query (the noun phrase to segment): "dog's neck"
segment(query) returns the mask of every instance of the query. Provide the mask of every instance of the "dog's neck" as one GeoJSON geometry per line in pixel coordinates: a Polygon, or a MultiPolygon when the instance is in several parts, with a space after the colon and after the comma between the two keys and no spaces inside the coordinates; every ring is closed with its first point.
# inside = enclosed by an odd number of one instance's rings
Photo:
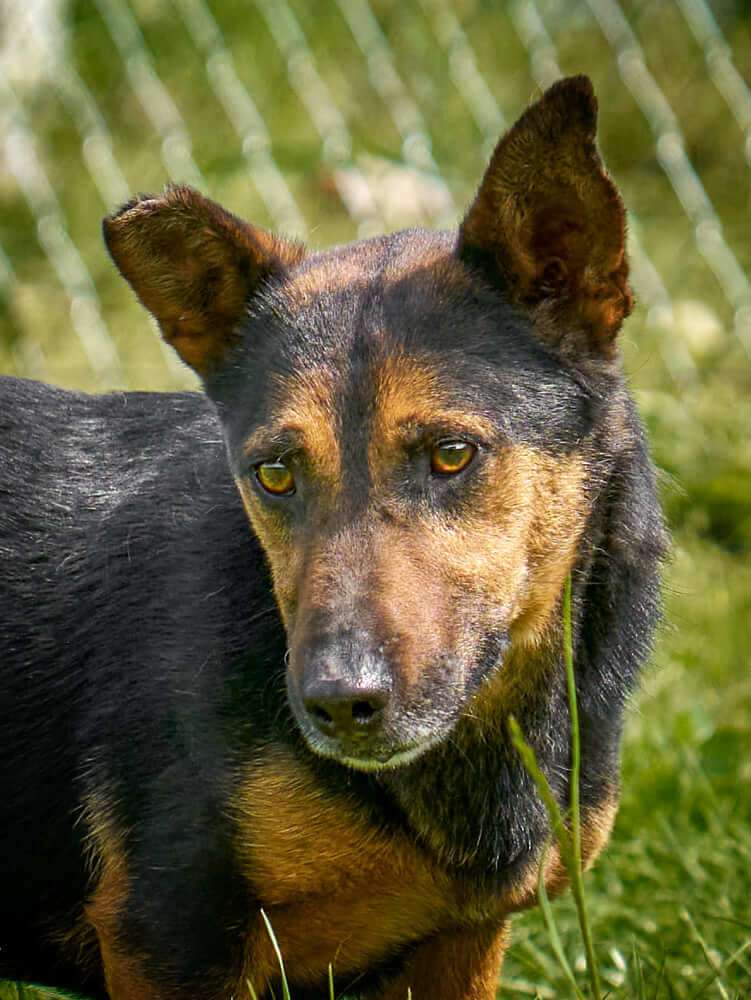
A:
{"type": "Polygon", "coordinates": [[[520,664],[512,653],[500,670],[524,668],[526,676],[538,679],[531,688],[512,690],[510,697],[504,700],[486,699],[491,708],[461,719],[446,742],[404,768],[382,773],[378,782],[395,799],[406,820],[430,853],[444,866],[497,886],[513,878],[516,870],[534,856],[548,834],[549,826],[542,804],[509,736],[508,718],[514,714],[558,798],[565,799],[568,790],[569,732],[565,682],[559,656],[546,646],[520,664]]]}

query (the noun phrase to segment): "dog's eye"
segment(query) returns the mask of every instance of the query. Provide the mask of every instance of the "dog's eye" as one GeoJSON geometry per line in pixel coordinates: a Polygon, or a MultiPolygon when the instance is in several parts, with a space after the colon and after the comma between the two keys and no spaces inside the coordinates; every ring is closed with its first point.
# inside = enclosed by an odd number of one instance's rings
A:
{"type": "Polygon", "coordinates": [[[457,474],[466,468],[473,459],[477,449],[473,444],[459,440],[448,440],[440,442],[433,447],[431,454],[431,471],[437,475],[447,476],[457,474]]]}
{"type": "Polygon", "coordinates": [[[270,494],[277,496],[287,496],[295,493],[295,480],[292,471],[281,460],[264,462],[255,467],[256,478],[264,490],[270,494]]]}

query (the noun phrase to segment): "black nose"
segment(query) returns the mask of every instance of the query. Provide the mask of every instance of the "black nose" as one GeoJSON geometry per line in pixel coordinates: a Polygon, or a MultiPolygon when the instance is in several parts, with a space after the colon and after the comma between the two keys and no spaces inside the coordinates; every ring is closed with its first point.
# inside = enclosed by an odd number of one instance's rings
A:
{"type": "Polygon", "coordinates": [[[362,742],[372,738],[381,725],[384,712],[389,700],[389,692],[385,685],[342,679],[323,679],[314,677],[305,683],[303,690],[303,703],[310,718],[318,730],[326,736],[354,742],[362,742]]]}

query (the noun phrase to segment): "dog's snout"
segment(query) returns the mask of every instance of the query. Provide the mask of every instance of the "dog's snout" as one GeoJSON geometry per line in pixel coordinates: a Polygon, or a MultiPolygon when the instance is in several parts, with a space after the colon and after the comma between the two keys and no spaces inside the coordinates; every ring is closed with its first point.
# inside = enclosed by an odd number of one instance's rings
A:
{"type": "Polygon", "coordinates": [[[303,691],[303,703],[310,718],[318,730],[326,736],[357,742],[369,739],[379,727],[389,699],[389,692],[385,685],[365,679],[357,680],[312,678],[305,685],[303,691]]]}
{"type": "Polygon", "coordinates": [[[345,633],[315,644],[306,659],[303,671],[300,693],[303,706],[309,721],[319,733],[343,746],[358,746],[362,749],[376,738],[382,729],[392,692],[392,677],[386,661],[373,648],[371,642],[363,642],[361,637],[345,633]]]}

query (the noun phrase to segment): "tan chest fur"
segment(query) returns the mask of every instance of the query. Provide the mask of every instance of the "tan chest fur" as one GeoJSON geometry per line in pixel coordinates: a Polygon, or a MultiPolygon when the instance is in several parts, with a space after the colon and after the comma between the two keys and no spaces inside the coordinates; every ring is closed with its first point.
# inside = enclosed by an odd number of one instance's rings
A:
{"type": "MultiPolygon", "coordinates": [[[[378,961],[401,946],[425,936],[456,920],[456,892],[449,877],[434,866],[427,855],[403,836],[383,833],[371,825],[346,797],[333,797],[319,786],[311,772],[288,751],[274,748],[248,770],[243,786],[238,822],[240,859],[254,896],[260,900],[272,926],[287,966],[297,981],[316,981],[325,976],[330,962],[338,977],[378,961]]],[[[246,967],[247,978],[261,986],[278,968],[267,931],[259,915],[251,924],[246,967]]]]}

